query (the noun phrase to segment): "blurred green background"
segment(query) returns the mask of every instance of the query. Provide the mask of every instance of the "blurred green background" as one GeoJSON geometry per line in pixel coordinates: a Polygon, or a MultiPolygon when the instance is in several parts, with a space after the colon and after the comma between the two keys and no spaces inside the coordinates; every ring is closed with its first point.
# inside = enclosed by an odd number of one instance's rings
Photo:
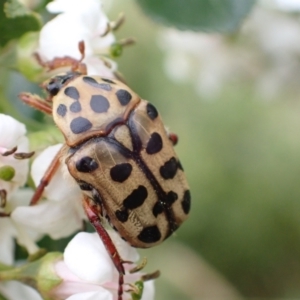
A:
{"type": "MultiPolygon", "coordinates": [[[[149,252],[154,251],[149,264],[162,270],[162,280],[158,282],[157,299],[169,299],[230,298],[231,294],[215,294],[219,281],[214,277],[209,291],[201,281],[202,271],[201,262],[203,258],[213,269],[221,274],[246,298],[300,298],[300,123],[299,88],[282,90],[282,95],[276,95],[267,100],[257,92],[251,76],[244,78],[236,78],[225,84],[219,94],[212,100],[196,92],[192,82],[176,83],[169,80],[164,70],[165,53],[157,47],[157,35],[162,28],[143,16],[140,10],[134,5],[129,7],[124,5],[120,8],[116,7],[116,11],[123,10],[128,16],[125,27],[120,31],[123,36],[132,35],[137,38],[137,45],[126,50],[120,61],[120,68],[129,84],[143,97],[156,105],[160,111],[167,126],[179,135],[179,143],[176,149],[185,169],[192,190],[192,207],[190,218],[165,245],[152,250],[143,251],[143,255],[149,256],[149,252]],[[165,278],[164,261],[160,256],[162,250],[165,260],[175,250],[174,243],[183,243],[199,256],[199,272],[188,269],[198,265],[189,262],[191,254],[174,256],[173,266],[178,259],[181,263],[171,272],[167,272],[168,276],[181,274],[187,283],[178,288],[177,279],[165,278]],[[160,294],[168,285],[170,296],[160,294]],[[162,266],[154,263],[157,257],[162,266]],[[186,268],[182,261],[186,261],[186,268]]],[[[253,45],[252,52],[258,51],[253,45]]],[[[250,41],[240,41],[241,45],[250,41]]],[[[293,79],[299,82],[300,76],[293,79]]],[[[258,62],[266,65],[267,61],[258,62]]],[[[210,60],[217,59],[211,55],[210,60]]]]}
{"type": "MultiPolygon", "coordinates": [[[[171,237],[162,245],[155,248],[141,251],[141,255],[149,257],[147,271],[161,270],[162,274],[157,283],[156,299],[264,299],[300,299],[300,104],[299,100],[300,88],[299,82],[300,76],[300,34],[290,48],[280,47],[285,41],[274,43],[274,38],[287,35],[276,31],[276,24],[293,24],[285,32],[300,30],[299,16],[295,13],[289,15],[276,11],[270,11],[274,25],[271,41],[261,38],[271,49],[261,46],[253,28],[271,27],[265,8],[256,8],[247,19],[244,31],[223,39],[216,51],[211,51],[211,55],[201,59],[192,53],[187,55],[192,61],[189,71],[191,75],[186,81],[172,81],[165,70],[167,56],[172,47],[163,49],[159,40],[163,28],[146,17],[134,1],[115,1],[108,14],[114,20],[122,10],[127,17],[126,24],[116,33],[119,38],[132,36],[136,38],[137,44],[126,49],[118,61],[120,70],[127,82],[141,97],[150,101],[158,108],[167,126],[180,137],[176,149],[185,170],[192,191],[192,207],[189,220],[171,237]],[[220,69],[223,75],[222,84],[210,91],[203,93],[195,81],[201,72],[208,72],[212,78],[218,77],[220,69]],[[273,78],[281,65],[286,67],[277,81],[266,80],[266,74],[273,78]],[[206,60],[216,61],[218,68],[207,68],[206,60]],[[219,55],[225,55],[228,62],[222,67],[219,55]],[[239,61],[243,61],[238,71],[230,67],[239,61]],[[265,9],[263,16],[259,19],[260,14],[259,9],[265,9]],[[266,93],[264,88],[267,84],[270,92],[266,93]],[[250,23],[261,22],[255,27],[250,23]],[[276,46],[279,53],[276,57],[276,46]]],[[[24,89],[33,91],[34,86],[12,72],[8,94],[11,99],[24,89]]],[[[195,43],[194,53],[201,53],[201,44],[195,43]]],[[[174,68],[180,70],[180,61],[174,60],[174,68]]],[[[44,120],[39,113],[34,115],[39,120],[44,120]]]]}

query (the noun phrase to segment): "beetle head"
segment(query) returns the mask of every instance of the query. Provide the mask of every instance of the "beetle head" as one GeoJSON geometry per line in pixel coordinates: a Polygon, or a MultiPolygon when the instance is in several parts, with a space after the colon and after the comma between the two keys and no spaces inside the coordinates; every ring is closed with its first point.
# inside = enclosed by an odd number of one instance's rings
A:
{"type": "Polygon", "coordinates": [[[42,84],[42,87],[48,92],[51,97],[56,96],[61,89],[63,87],[69,82],[75,78],[81,75],[80,73],[76,72],[68,72],[63,74],[57,75],[51,78],[42,84]]]}

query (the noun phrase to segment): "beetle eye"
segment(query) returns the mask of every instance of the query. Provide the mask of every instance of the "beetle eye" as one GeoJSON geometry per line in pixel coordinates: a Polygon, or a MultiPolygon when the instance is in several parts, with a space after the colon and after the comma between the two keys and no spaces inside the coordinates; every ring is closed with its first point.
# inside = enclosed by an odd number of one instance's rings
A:
{"type": "Polygon", "coordinates": [[[49,82],[46,88],[46,89],[49,93],[52,96],[56,96],[59,91],[61,87],[61,83],[60,83],[57,81],[53,80],[49,82]]]}

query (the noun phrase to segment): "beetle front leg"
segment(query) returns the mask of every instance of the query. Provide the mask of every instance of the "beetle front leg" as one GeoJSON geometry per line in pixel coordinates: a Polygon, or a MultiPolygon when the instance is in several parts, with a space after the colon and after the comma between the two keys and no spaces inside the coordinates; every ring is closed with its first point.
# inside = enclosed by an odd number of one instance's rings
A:
{"type": "Polygon", "coordinates": [[[43,61],[39,54],[35,53],[34,55],[38,63],[49,71],[55,70],[61,68],[67,67],[71,67],[71,69],[74,73],[76,71],[86,75],[87,73],[87,69],[86,65],[82,62],[85,56],[85,46],[84,41],[80,41],[78,44],[78,49],[81,55],[80,59],[76,59],[68,56],[62,57],[56,57],[49,61],[43,61]]]}
{"type": "Polygon", "coordinates": [[[100,217],[101,213],[101,209],[99,205],[95,205],[87,196],[84,196],[83,202],[83,206],[87,216],[89,220],[94,227],[101,239],[117,270],[119,274],[118,300],[122,300],[123,288],[125,271],[124,268],[123,263],[125,263],[120,256],[114,244],[109,235],[102,225],[100,217]]]}
{"type": "Polygon", "coordinates": [[[19,96],[20,100],[29,106],[30,106],[36,109],[49,115],[52,115],[52,108],[46,101],[48,100],[43,99],[37,95],[28,93],[20,93],[19,96]]]}
{"type": "Polygon", "coordinates": [[[39,200],[40,200],[45,189],[50,182],[53,177],[58,169],[60,163],[61,149],[56,155],[52,161],[50,165],[44,175],[40,181],[39,185],[38,185],[32,198],[30,204],[31,206],[37,204],[39,200]]]}

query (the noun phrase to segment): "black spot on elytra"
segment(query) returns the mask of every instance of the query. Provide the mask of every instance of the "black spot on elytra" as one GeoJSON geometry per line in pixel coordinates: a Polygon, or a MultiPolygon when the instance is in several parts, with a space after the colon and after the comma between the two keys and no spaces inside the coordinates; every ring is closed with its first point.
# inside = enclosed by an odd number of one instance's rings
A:
{"type": "Polygon", "coordinates": [[[157,153],[161,150],[163,146],[163,142],[161,137],[157,132],[153,132],[147,144],[146,148],[146,152],[149,154],[153,154],[157,153]]]}
{"type": "Polygon", "coordinates": [[[85,132],[92,128],[93,125],[92,124],[88,119],[82,117],[78,117],[74,119],[73,119],[71,123],[70,122],[70,127],[72,131],[72,132],[77,134],[85,132]]]}
{"type": "Polygon", "coordinates": [[[157,118],[158,115],[158,111],[156,109],[151,103],[147,103],[146,110],[147,110],[147,114],[149,117],[149,118],[153,120],[157,118]]]}
{"type": "Polygon", "coordinates": [[[178,198],[178,197],[177,193],[176,193],[172,191],[170,191],[169,193],[168,191],[167,198],[166,200],[168,205],[172,205],[178,198]]]}
{"type": "Polygon", "coordinates": [[[116,92],[116,95],[121,105],[123,106],[127,105],[130,101],[132,97],[132,95],[126,90],[121,89],[116,92]]]}
{"type": "Polygon", "coordinates": [[[151,243],[158,242],[161,238],[161,234],[157,226],[150,226],[143,229],[138,236],[138,239],[143,242],[146,243],[151,243]]]}
{"type": "Polygon", "coordinates": [[[128,163],[122,163],[115,165],[110,171],[110,175],[112,179],[113,180],[121,183],[125,181],[130,175],[132,171],[132,165],[128,163]]]}
{"type": "Polygon", "coordinates": [[[93,111],[97,113],[102,113],[107,112],[110,106],[109,102],[107,98],[101,95],[94,95],[91,97],[90,104],[90,105],[93,111]]]}
{"type": "Polygon", "coordinates": [[[126,209],[134,209],[141,206],[144,202],[146,199],[148,195],[147,189],[144,186],[140,185],[137,189],[133,190],[133,191],[125,200],[124,198],[123,204],[126,209]]]}
{"type": "Polygon", "coordinates": [[[88,76],[84,76],[83,79],[84,82],[94,87],[102,89],[107,91],[111,91],[111,89],[112,89],[110,85],[106,83],[99,83],[93,78],[88,76]]]}
{"type": "Polygon", "coordinates": [[[160,167],[160,172],[161,176],[165,179],[171,179],[175,176],[177,171],[178,165],[177,161],[175,157],[172,157],[171,159],[167,161],[164,165],[160,167]]]}
{"type": "Polygon", "coordinates": [[[92,158],[88,156],[86,156],[77,161],[76,165],[76,169],[80,172],[87,173],[92,172],[98,168],[98,163],[92,158]]]}
{"type": "Polygon", "coordinates": [[[57,108],[57,114],[63,117],[65,116],[67,112],[67,108],[66,105],[62,104],[60,104],[57,108]]]}
{"type": "Polygon", "coordinates": [[[67,87],[64,91],[64,94],[69,97],[77,101],[79,100],[80,95],[77,89],[78,88],[76,88],[72,86],[71,87],[67,87]]]}
{"type": "Polygon", "coordinates": [[[153,215],[156,217],[161,213],[163,212],[163,204],[159,201],[157,201],[154,206],[152,210],[153,215]]]}
{"type": "Polygon", "coordinates": [[[190,191],[188,190],[186,190],[183,197],[182,204],[181,202],[183,210],[185,214],[188,214],[190,210],[191,202],[191,198],[190,191]]]}
{"type": "Polygon", "coordinates": [[[105,78],[101,78],[102,80],[106,82],[111,84],[115,84],[115,82],[109,79],[105,78]]]}
{"type": "Polygon", "coordinates": [[[97,86],[98,84],[98,82],[93,78],[88,76],[84,76],[83,79],[84,82],[92,86],[97,86]]]}
{"type": "Polygon", "coordinates": [[[82,117],[77,117],[71,121],[70,126],[71,131],[75,134],[79,134],[87,131],[92,127],[92,123],[87,119],[82,117]]]}
{"type": "Polygon", "coordinates": [[[127,210],[117,210],[115,214],[118,220],[123,223],[127,221],[129,216],[129,214],[127,210]]]}
{"type": "Polygon", "coordinates": [[[110,85],[108,84],[103,83],[99,83],[99,88],[100,88],[107,91],[111,91],[112,89],[110,85]]]}
{"type": "Polygon", "coordinates": [[[72,103],[69,108],[70,108],[70,111],[74,113],[80,112],[81,110],[81,104],[77,101],[73,103],[72,103]]]}

